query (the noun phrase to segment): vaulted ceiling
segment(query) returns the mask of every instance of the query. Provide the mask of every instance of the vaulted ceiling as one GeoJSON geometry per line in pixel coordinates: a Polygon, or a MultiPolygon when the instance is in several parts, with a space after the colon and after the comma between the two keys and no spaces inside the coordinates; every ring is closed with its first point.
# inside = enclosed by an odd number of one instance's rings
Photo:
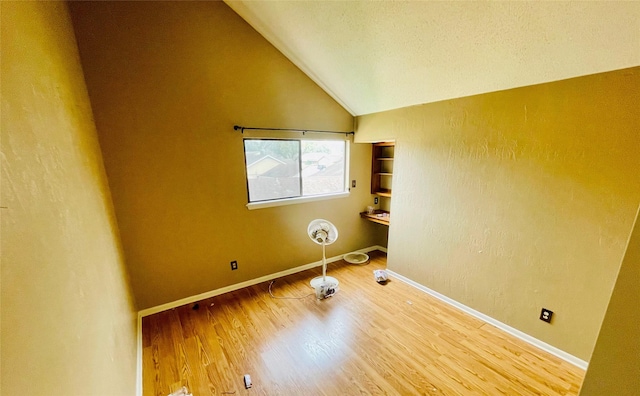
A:
{"type": "Polygon", "coordinates": [[[640,65],[640,2],[545,2],[365,1],[272,1],[226,0],[227,4],[311,78],[355,116],[424,103],[564,79],[640,65]]]}

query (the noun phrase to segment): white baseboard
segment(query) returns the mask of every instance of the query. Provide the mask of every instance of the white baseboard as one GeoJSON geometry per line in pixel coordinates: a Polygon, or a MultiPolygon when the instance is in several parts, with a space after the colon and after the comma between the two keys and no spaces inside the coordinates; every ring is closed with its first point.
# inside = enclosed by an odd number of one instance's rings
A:
{"type": "MultiPolygon", "coordinates": [[[[387,253],[387,249],[388,248],[384,247],[377,245],[378,246],[374,246],[373,249],[369,250],[370,251],[375,250],[379,250],[385,253],[387,253]]],[[[362,251],[365,252],[369,252],[367,251],[362,251]]]]}
{"type": "MultiPolygon", "coordinates": [[[[320,266],[322,265],[322,261],[318,261],[306,264],[246,281],[224,287],[188,297],[182,299],[145,309],[139,311],[139,316],[144,317],[180,306],[185,305],[226,293],[237,290],[257,284],[289,275],[320,266]]],[[[366,253],[376,250],[380,250],[386,253],[386,248],[377,245],[355,251],[366,253]]],[[[343,255],[334,256],[326,259],[328,264],[334,262],[342,260],[343,255]]]]}
{"type": "Polygon", "coordinates": [[[531,336],[523,332],[505,324],[491,317],[473,309],[431,289],[412,280],[387,269],[389,275],[418,289],[464,312],[498,328],[532,345],[572,364],[584,370],[589,366],[587,362],[564,351],[531,336]]]}

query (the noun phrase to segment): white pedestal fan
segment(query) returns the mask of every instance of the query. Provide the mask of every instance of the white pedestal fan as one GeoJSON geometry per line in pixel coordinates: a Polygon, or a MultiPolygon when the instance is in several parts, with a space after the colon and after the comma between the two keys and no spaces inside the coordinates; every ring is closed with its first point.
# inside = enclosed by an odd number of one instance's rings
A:
{"type": "Polygon", "coordinates": [[[326,271],[327,265],[326,260],[325,249],[326,245],[329,245],[336,241],[338,237],[338,229],[330,222],[323,219],[316,219],[311,221],[307,230],[309,237],[316,243],[322,245],[322,252],[323,256],[322,261],[322,276],[315,277],[310,282],[311,286],[315,289],[317,298],[321,299],[329,297],[337,292],[339,283],[337,279],[326,275],[326,271]]]}

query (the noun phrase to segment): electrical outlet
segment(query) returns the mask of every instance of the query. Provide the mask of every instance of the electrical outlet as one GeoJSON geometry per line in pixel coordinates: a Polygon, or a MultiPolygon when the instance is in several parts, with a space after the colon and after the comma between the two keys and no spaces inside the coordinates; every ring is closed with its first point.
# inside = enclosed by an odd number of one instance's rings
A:
{"type": "Polygon", "coordinates": [[[553,315],[553,311],[551,311],[545,308],[542,308],[540,316],[540,320],[544,321],[548,323],[551,323],[552,315],[553,315]]]}
{"type": "Polygon", "coordinates": [[[238,268],[238,264],[236,260],[230,262],[231,268],[231,270],[237,270],[238,268]]]}
{"type": "Polygon", "coordinates": [[[376,204],[377,205],[379,201],[379,197],[375,197],[374,200],[374,204],[376,204]]]}
{"type": "Polygon", "coordinates": [[[356,187],[356,180],[352,180],[351,187],[354,188],[356,187]]]}

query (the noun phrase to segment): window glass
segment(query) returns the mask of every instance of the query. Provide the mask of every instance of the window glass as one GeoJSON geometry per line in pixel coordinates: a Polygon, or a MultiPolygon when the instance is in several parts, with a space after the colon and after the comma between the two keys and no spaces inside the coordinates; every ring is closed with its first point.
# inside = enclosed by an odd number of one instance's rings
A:
{"type": "Polygon", "coordinates": [[[322,194],[326,194],[343,192],[345,188],[345,141],[329,141],[325,140],[317,141],[305,141],[301,141],[302,151],[302,190],[304,196],[322,194]]]}
{"type": "Polygon", "coordinates": [[[244,139],[244,146],[249,203],[254,202],[339,193],[345,192],[346,146],[346,141],[320,140],[287,140],[265,139],[244,139]]]}

